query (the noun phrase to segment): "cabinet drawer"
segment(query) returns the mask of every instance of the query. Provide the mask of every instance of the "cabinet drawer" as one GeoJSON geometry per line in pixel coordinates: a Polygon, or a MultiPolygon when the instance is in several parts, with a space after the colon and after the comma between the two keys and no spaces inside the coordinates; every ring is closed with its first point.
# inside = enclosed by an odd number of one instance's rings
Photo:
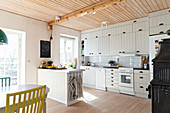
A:
{"type": "Polygon", "coordinates": [[[117,73],[118,73],[118,69],[106,69],[106,72],[109,73],[114,73],[112,72],[117,73]]]}
{"type": "Polygon", "coordinates": [[[120,78],[117,76],[106,76],[106,79],[117,80],[120,78]]]}
{"type": "Polygon", "coordinates": [[[149,74],[147,75],[135,75],[135,83],[140,84],[147,84],[148,86],[149,82],[149,74]]]}
{"type": "Polygon", "coordinates": [[[140,93],[148,94],[147,93],[146,88],[148,88],[148,85],[139,84],[135,84],[135,92],[140,93]]]}
{"type": "Polygon", "coordinates": [[[116,84],[114,83],[118,84],[120,82],[118,80],[108,79],[106,79],[106,83],[111,84],[116,84]]]}
{"type": "Polygon", "coordinates": [[[119,85],[118,84],[114,84],[113,83],[109,84],[106,84],[106,87],[117,89],[119,89],[119,85]]]}
{"type": "Polygon", "coordinates": [[[150,74],[149,71],[150,70],[134,70],[134,73],[138,75],[146,75],[150,74]]]}

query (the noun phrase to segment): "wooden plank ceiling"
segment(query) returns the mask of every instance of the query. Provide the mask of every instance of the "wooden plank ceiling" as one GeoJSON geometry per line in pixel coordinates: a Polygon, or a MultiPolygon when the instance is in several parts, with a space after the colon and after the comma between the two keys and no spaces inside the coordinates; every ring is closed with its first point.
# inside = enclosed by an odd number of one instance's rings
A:
{"type": "MultiPolygon", "coordinates": [[[[98,27],[100,27],[102,21],[109,21],[111,25],[112,24],[118,23],[131,20],[140,18],[145,17],[149,14],[148,13],[159,11],[165,9],[170,8],[170,0],[126,0],[126,1],[116,5],[97,11],[96,14],[87,14],[83,16],[71,19],[68,21],[64,21],[66,22],[59,23],[59,25],[74,29],[81,31],[98,27]]],[[[54,20],[55,16],[64,16],[71,13],[89,6],[100,2],[105,1],[106,0],[0,0],[0,10],[2,10],[20,15],[47,22],[50,22],[54,20]]]]}

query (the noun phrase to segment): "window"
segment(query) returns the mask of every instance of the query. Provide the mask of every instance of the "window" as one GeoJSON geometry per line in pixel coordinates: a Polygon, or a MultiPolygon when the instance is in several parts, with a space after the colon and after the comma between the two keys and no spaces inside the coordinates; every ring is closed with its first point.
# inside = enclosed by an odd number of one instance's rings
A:
{"type": "Polygon", "coordinates": [[[0,77],[10,77],[11,79],[11,85],[15,85],[17,84],[17,80],[19,72],[18,70],[19,68],[19,46],[20,48],[19,43],[19,35],[17,33],[5,32],[7,36],[8,40],[8,45],[1,45],[0,48],[0,77]]]}
{"type": "Polygon", "coordinates": [[[63,65],[67,66],[74,61],[74,47],[75,39],[74,38],[60,37],[60,63],[63,65]]]}

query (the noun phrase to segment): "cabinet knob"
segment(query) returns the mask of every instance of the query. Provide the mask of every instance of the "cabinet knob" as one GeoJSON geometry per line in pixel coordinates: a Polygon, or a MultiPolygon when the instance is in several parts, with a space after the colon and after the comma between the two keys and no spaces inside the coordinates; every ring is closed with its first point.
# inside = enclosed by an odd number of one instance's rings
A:
{"type": "Polygon", "coordinates": [[[119,53],[121,53],[120,51],[119,53]]]}
{"type": "Polygon", "coordinates": [[[113,75],[113,73],[110,74],[113,75]]]}
{"type": "Polygon", "coordinates": [[[159,26],[165,25],[164,24],[164,23],[160,23],[159,26]]]}
{"type": "Polygon", "coordinates": [[[98,53],[101,54],[101,53],[102,52],[98,53]]]}
{"type": "Polygon", "coordinates": [[[140,88],[143,88],[143,86],[140,86],[140,88]]]}
{"type": "Polygon", "coordinates": [[[98,38],[98,36],[95,37],[98,38]]]}
{"type": "Polygon", "coordinates": [[[135,21],[137,20],[133,21],[135,23],[138,21],[135,21]]]}
{"type": "Polygon", "coordinates": [[[111,71],[113,71],[112,69],[111,71]]]}
{"type": "Polygon", "coordinates": [[[125,51],[121,52],[124,53],[125,53],[125,51]]]}
{"type": "Polygon", "coordinates": [[[141,51],[136,51],[138,53],[141,51]]]}
{"type": "Polygon", "coordinates": [[[110,84],[113,86],[114,86],[114,84],[110,84]]]}
{"type": "Polygon", "coordinates": [[[87,40],[87,38],[84,39],[87,40]]]}
{"type": "Polygon", "coordinates": [[[113,78],[115,77],[110,77],[113,78]]]}
{"type": "Polygon", "coordinates": [[[124,35],[126,32],[123,32],[124,35]]]}
{"type": "Polygon", "coordinates": [[[114,82],[112,79],[111,82],[114,82]]]}
{"type": "Polygon", "coordinates": [[[108,36],[111,36],[111,34],[108,34],[108,36]]]}

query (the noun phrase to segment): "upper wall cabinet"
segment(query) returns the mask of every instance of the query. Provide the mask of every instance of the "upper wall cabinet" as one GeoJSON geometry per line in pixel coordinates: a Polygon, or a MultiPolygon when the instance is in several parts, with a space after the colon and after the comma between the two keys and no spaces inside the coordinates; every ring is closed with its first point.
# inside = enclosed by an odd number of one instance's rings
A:
{"type": "Polygon", "coordinates": [[[135,51],[135,33],[126,33],[122,35],[122,53],[134,53],[135,51]]]}
{"type": "Polygon", "coordinates": [[[111,35],[113,31],[112,30],[112,29],[106,29],[102,30],[102,37],[112,36],[111,35]]]}
{"type": "Polygon", "coordinates": [[[148,26],[149,22],[147,21],[143,21],[145,22],[135,22],[133,25],[133,32],[144,31],[148,30],[149,28],[149,24],[148,26]]]}
{"type": "Polygon", "coordinates": [[[115,36],[111,36],[110,39],[110,54],[115,55],[119,55],[117,54],[121,53],[121,44],[122,40],[120,39],[122,39],[122,35],[113,35],[115,36]]]}
{"type": "Polygon", "coordinates": [[[150,27],[149,25],[150,29],[150,35],[161,34],[166,33],[166,32],[170,27],[170,20],[169,22],[170,18],[170,11],[169,9],[167,10],[161,11],[153,13],[149,15],[149,23],[150,27]]]}
{"type": "Polygon", "coordinates": [[[147,31],[139,31],[135,33],[136,37],[135,35],[136,39],[136,53],[139,54],[149,54],[149,32],[147,31]]]}
{"type": "Polygon", "coordinates": [[[106,36],[108,37],[103,37],[98,39],[98,51],[99,55],[106,55],[110,54],[110,36],[106,36]]]}
{"type": "Polygon", "coordinates": [[[84,52],[85,56],[91,56],[98,55],[98,38],[93,38],[89,39],[85,39],[85,44],[84,49],[85,47],[84,52]]]}
{"type": "Polygon", "coordinates": [[[122,34],[128,33],[132,33],[132,24],[128,24],[130,25],[126,25],[122,26],[122,30],[121,28],[122,34]]]}

